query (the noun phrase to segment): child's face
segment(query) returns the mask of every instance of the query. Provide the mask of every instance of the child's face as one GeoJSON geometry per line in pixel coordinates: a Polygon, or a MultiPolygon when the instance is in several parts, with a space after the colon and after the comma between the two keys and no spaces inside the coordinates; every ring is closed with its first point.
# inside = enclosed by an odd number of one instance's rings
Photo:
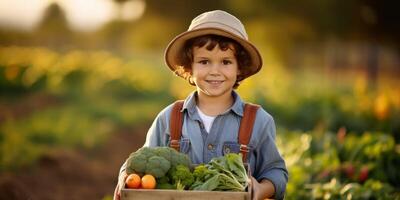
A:
{"type": "Polygon", "coordinates": [[[239,73],[237,60],[234,54],[233,48],[229,48],[224,51],[220,49],[218,45],[213,49],[208,51],[206,48],[207,44],[202,47],[193,47],[192,79],[196,85],[198,92],[206,95],[212,97],[219,97],[225,95],[230,95],[239,73]]]}

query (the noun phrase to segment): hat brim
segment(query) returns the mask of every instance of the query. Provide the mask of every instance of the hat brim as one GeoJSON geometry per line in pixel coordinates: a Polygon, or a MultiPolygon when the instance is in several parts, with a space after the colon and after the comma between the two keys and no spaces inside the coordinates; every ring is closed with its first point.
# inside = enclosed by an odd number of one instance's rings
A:
{"type": "Polygon", "coordinates": [[[237,36],[222,29],[213,27],[211,28],[202,28],[184,32],[175,37],[168,45],[165,51],[165,61],[168,66],[174,73],[181,64],[179,60],[180,60],[180,56],[186,41],[192,38],[198,37],[199,36],[211,34],[216,35],[227,37],[232,39],[238,42],[248,53],[251,59],[251,65],[245,67],[249,67],[249,70],[245,70],[249,73],[243,74],[243,79],[248,77],[256,73],[261,69],[262,65],[262,59],[260,54],[256,47],[248,41],[241,38],[237,36]]]}

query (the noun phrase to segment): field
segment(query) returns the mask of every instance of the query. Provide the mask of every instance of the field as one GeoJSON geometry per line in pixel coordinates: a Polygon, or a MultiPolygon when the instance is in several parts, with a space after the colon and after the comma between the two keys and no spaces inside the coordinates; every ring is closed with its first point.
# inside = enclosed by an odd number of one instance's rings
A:
{"type": "MultiPolygon", "coordinates": [[[[130,152],[134,151],[143,144],[147,129],[154,118],[161,109],[177,99],[182,99],[194,88],[168,71],[161,58],[162,53],[139,54],[127,56],[117,55],[107,51],[92,51],[74,50],[63,52],[41,47],[2,46],[0,52],[0,199],[24,199],[28,196],[37,199],[110,199],[117,179],[118,168],[130,152]]],[[[400,199],[400,172],[397,168],[400,164],[400,83],[398,73],[381,71],[376,82],[371,83],[364,71],[359,69],[306,68],[298,69],[289,69],[270,55],[264,55],[266,62],[260,73],[242,83],[238,91],[245,100],[260,104],[274,117],[277,124],[277,143],[285,159],[290,175],[286,199],[400,199]]]]}

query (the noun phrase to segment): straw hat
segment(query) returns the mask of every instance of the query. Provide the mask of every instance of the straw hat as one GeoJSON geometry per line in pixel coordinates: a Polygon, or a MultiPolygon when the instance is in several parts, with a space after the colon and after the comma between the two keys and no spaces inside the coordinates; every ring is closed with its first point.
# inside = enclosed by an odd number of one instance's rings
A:
{"type": "Polygon", "coordinates": [[[186,41],[193,38],[204,35],[212,34],[227,37],[232,39],[238,42],[248,53],[251,59],[251,66],[245,66],[250,68],[249,73],[244,74],[244,79],[256,73],[261,69],[262,65],[262,59],[259,52],[255,46],[249,42],[247,33],[241,21],[234,16],[224,11],[219,10],[215,10],[200,14],[200,15],[193,19],[187,31],[184,32],[175,37],[169,44],[166,49],[165,54],[165,59],[166,63],[171,70],[175,72],[175,71],[181,64],[180,56],[186,41]]]}

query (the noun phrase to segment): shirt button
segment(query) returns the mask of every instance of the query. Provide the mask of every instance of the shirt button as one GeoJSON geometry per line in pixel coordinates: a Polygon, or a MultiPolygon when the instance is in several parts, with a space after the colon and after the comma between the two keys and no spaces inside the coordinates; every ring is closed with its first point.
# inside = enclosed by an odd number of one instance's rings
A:
{"type": "Polygon", "coordinates": [[[211,144],[208,145],[208,150],[212,150],[213,149],[213,145],[211,144]]]}

